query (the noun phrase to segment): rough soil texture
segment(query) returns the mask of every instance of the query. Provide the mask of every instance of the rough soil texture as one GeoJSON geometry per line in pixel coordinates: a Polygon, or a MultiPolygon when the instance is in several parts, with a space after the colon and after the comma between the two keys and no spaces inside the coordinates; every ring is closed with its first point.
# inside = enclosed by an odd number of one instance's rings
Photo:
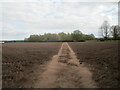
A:
{"type": "MultiPolygon", "coordinates": [[[[84,65],[80,65],[79,62],[76,57],[73,51],[69,46],[67,43],[63,43],[60,50],[59,49],[59,53],[57,55],[53,56],[52,60],[45,65],[44,64],[41,68],[40,66],[40,72],[42,68],[43,69],[45,70],[41,73],[38,72],[39,74],[37,78],[36,77],[36,82],[30,86],[30,85],[29,83],[29,87],[36,88],[95,88],[97,87],[95,83],[92,79],[92,74],[88,69],[87,67],[84,67],[84,65]]],[[[24,83],[22,87],[21,85],[21,88],[28,88],[28,83],[24,83]]]]}
{"type": "Polygon", "coordinates": [[[2,87],[2,44],[0,44],[0,90],[2,87]]]}
{"type": "Polygon", "coordinates": [[[118,43],[116,42],[74,42],[72,43],[62,43],[11,43],[6,43],[2,45],[3,50],[2,54],[3,54],[2,60],[3,58],[2,65],[3,74],[2,78],[3,82],[2,84],[3,88],[117,88],[119,79],[118,74],[118,43]]]}
{"type": "Polygon", "coordinates": [[[103,88],[116,88],[120,87],[118,83],[120,80],[118,75],[119,71],[118,65],[119,61],[118,62],[119,58],[119,53],[118,53],[120,49],[118,48],[119,44],[118,42],[75,42],[77,43],[73,42],[75,43],[69,43],[69,44],[74,51],[76,55],[80,62],[87,64],[87,65],[92,73],[93,73],[93,79],[97,84],[98,87],[103,88]]]}
{"type": "Polygon", "coordinates": [[[38,76],[38,71],[40,75],[43,70],[44,72],[43,68],[42,70],[39,70],[40,66],[44,65],[44,64],[52,59],[53,55],[57,54],[60,48],[62,43],[4,43],[2,46],[2,78],[2,87],[5,88],[17,88],[23,84],[25,82],[29,82],[30,86],[35,81],[35,77],[38,76]]]}

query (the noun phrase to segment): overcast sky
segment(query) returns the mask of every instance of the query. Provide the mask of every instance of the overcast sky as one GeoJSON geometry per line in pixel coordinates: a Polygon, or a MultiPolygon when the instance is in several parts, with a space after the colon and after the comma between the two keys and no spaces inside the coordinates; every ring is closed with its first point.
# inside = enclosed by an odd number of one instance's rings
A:
{"type": "Polygon", "coordinates": [[[0,11],[1,9],[0,16],[0,28],[2,32],[2,39],[5,40],[18,40],[23,39],[27,37],[32,34],[54,33],[65,32],[72,32],[77,29],[86,34],[91,34],[92,32],[95,36],[99,36],[99,28],[101,24],[102,24],[104,20],[108,20],[111,25],[115,25],[118,24],[118,0],[106,0],[106,2],[100,2],[100,0],[90,0],[84,0],[84,2],[82,2],[83,0],[37,0],[27,0],[12,0],[8,2],[8,0],[4,0],[4,1],[0,3],[0,11]]]}

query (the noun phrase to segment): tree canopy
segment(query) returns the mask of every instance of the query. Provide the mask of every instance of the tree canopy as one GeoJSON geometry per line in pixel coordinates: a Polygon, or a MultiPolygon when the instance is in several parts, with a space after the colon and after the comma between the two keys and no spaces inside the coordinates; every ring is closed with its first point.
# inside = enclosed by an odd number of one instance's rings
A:
{"type": "Polygon", "coordinates": [[[25,41],[76,41],[87,40],[91,40],[95,39],[94,35],[92,34],[88,35],[84,34],[80,31],[78,30],[76,30],[71,33],[67,33],[61,32],[57,34],[55,33],[45,33],[44,35],[40,35],[39,33],[39,35],[35,34],[34,35],[30,35],[29,38],[25,38],[25,41]]]}

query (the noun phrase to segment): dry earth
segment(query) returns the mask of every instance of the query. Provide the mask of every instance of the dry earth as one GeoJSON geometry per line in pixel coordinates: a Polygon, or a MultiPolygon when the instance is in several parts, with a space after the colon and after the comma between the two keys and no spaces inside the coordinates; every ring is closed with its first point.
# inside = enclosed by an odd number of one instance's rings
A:
{"type": "Polygon", "coordinates": [[[2,56],[2,65],[3,73],[2,71],[3,88],[55,88],[117,88],[118,86],[118,79],[119,81],[118,72],[118,51],[119,53],[118,47],[118,43],[116,42],[76,42],[70,43],[63,43],[61,46],[61,43],[6,43],[2,45],[3,49],[2,56]]]}
{"type": "Polygon", "coordinates": [[[97,87],[96,83],[92,80],[92,74],[87,67],[84,66],[84,64],[80,64],[78,60],[77,59],[75,54],[71,48],[68,44],[69,43],[63,43],[60,49],[58,54],[53,56],[52,60],[47,63],[38,67],[36,71],[36,75],[31,77],[34,77],[34,81],[33,78],[29,78],[31,79],[27,82],[23,83],[24,84],[19,87],[22,88],[97,88],[97,87]],[[33,83],[30,83],[31,82],[33,83]]]}
{"type": "Polygon", "coordinates": [[[110,41],[106,42],[70,42],[69,44],[70,46],[74,51],[77,57],[78,60],[79,58],[79,61],[87,65],[88,68],[89,66],[89,70],[93,73],[93,77],[92,77],[95,82],[96,82],[98,87],[101,88],[120,88],[120,86],[118,82],[120,81],[120,76],[119,71],[120,69],[118,65],[119,65],[119,57],[120,51],[119,46],[120,46],[118,41],[110,41]]]}
{"type": "Polygon", "coordinates": [[[38,71],[40,75],[44,70],[42,70],[38,69],[47,62],[49,62],[52,58],[54,54],[55,56],[58,52],[60,48],[62,43],[55,42],[43,43],[21,42],[17,42],[15,43],[4,43],[2,46],[2,87],[5,88],[17,88],[23,84],[25,82],[29,82],[28,86],[29,85],[31,85],[35,80],[38,75],[38,71]]]}

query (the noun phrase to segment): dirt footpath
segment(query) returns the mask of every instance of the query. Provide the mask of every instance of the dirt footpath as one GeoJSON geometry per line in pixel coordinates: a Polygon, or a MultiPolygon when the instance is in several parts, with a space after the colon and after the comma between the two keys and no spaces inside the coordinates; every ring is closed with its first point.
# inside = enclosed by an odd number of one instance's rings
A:
{"type": "Polygon", "coordinates": [[[68,44],[69,43],[63,43],[60,50],[59,51],[58,55],[53,56],[52,60],[48,63],[42,67],[40,67],[44,69],[44,70],[41,74],[41,71],[39,74],[39,71],[37,72],[39,76],[37,77],[36,78],[34,84],[32,83],[31,87],[30,84],[29,85],[30,86],[28,87],[28,84],[27,86],[28,83],[25,83],[23,84],[25,85],[21,87],[27,87],[28,89],[30,87],[34,88],[97,88],[96,84],[95,83],[92,79],[92,74],[87,67],[84,66],[84,64],[80,64],[80,63],[77,59],[74,52],[73,51],[68,44]]]}

